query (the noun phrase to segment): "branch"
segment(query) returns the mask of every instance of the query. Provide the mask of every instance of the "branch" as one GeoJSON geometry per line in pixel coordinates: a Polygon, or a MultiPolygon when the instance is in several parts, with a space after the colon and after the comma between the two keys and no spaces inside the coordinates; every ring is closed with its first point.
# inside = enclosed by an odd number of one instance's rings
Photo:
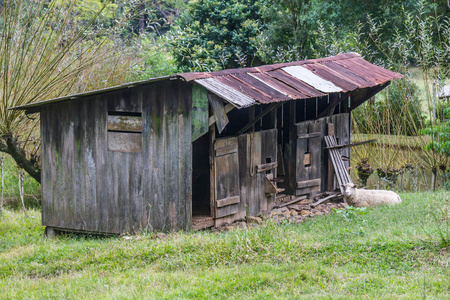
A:
{"type": "Polygon", "coordinates": [[[17,138],[13,137],[12,134],[7,134],[2,137],[3,141],[0,140],[0,145],[5,145],[4,143],[6,142],[6,151],[1,150],[1,146],[0,147],[0,151],[6,152],[6,153],[10,154],[20,168],[24,169],[26,172],[38,182],[41,183],[41,176],[40,167],[37,161],[32,157],[28,160],[25,150],[20,147],[17,141],[17,138]]]}

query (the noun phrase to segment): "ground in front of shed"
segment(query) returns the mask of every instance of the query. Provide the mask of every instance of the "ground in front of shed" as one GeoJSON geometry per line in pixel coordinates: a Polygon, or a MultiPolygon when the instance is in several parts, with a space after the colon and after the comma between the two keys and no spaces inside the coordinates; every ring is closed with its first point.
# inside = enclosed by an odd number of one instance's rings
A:
{"type": "Polygon", "coordinates": [[[404,203],[393,207],[380,207],[368,209],[366,214],[355,214],[349,219],[338,213],[312,218],[298,224],[290,222],[264,222],[260,225],[226,232],[197,232],[161,234],[143,234],[135,236],[101,237],[62,235],[50,240],[43,238],[39,211],[30,209],[28,219],[19,211],[5,210],[0,222],[0,283],[3,298],[57,298],[78,299],[83,298],[100,299],[121,298],[180,299],[262,299],[323,298],[341,299],[358,298],[392,299],[401,297],[442,299],[447,298],[450,287],[450,249],[440,247],[440,232],[449,235],[444,226],[449,219],[432,217],[430,209],[448,207],[450,199],[448,193],[431,193],[401,194],[404,203]]]}

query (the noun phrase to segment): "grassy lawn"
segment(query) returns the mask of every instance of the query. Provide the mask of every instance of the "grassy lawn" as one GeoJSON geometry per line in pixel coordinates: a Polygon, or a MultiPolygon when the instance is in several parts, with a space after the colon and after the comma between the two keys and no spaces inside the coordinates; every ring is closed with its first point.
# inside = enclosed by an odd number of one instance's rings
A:
{"type": "Polygon", "coordinates": [[[440,249],[439,231],[449,238],[450,234],[448,210],[450,206],[449,193],[434,193],[402,194],[404,202],[399,206],[369,209],[367,214],[354,214],[349,222],[340,214],[319,217],[297,225],[287,224],[277,225],[267,222],[262,226],[222,233],[201,232],[169,233],[166,239],[152,239],[150,234],[142,234],[128,239],[121,237],[60,236],[53,240],[43,238],[39,210],[30,211],[31,218],[26,219],[20,211],[6,210],[0,221],[0,298],[34,299],[38,298],[97,299],[145,298],[156,299],[293,299],[297,298],[316,299],[376,298],[381,299],[405,298],[449,299],[450,291],[450,249],[440,249]],[[439,212],[434,219],[430,211],[439,212]]]}

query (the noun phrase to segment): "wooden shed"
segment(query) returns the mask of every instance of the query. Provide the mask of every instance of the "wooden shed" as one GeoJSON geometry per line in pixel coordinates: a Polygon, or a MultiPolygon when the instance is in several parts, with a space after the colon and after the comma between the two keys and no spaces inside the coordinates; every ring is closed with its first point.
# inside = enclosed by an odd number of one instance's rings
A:
{"type": "MultiPolygon", "coordinates": [[[[401,75],[371,64],[354,52],[326,58],[248,68],[206,73],[187,73],[126,84],[119,86],[35,103],[15,108],[24,110],[27,114],[40,112],[42,156],[42,224],[51,229],[120,234],[148,230],[179,230],[211,227],[268,211],[276,201],[277,194],[296,195],[308,195],[336,188],[333,171],[324,147],[324,136],[334,134],[340,144],[348,144],[350,140],[350,112],[401,75]]],[[[344,147],[343,155],[349,156],[349,149],[344,147]]]]}

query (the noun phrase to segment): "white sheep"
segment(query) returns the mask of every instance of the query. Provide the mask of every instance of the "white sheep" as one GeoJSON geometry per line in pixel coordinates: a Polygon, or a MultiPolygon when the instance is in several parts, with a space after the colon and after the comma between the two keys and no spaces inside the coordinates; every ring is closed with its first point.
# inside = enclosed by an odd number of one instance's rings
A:
{"type": "Polygon", "coordinates": [[[398,204],[402,202],[400,196],[394,192],[390,191],[382,190],[372,190],[356,189],[357,186],[352,183],[348,183],[342,186],[344,189],[344,197],[347,203],[352,206],[357,207],[369,207],[381,205],[387,205],[398,204]]]}

